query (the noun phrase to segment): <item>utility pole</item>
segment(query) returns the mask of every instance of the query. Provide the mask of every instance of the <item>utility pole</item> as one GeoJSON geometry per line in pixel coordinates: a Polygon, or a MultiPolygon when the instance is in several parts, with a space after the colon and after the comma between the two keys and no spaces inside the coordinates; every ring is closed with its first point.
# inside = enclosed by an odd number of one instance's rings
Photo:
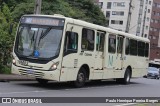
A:
{"type": "Polygon", "coordinates": [[[42,0],[35,0],[35,1],[34,14],[41,14],[41,8],[42,0]]]}
{"type": "Polygon", "coordinates": [[[129,31],[130,26],[131,16],[132,12],[131,14],[132,3],[132,0],[130,0],[129,6],[128,19],[127,20],[126,31],[124,31],[128,33],[129,31]]]}

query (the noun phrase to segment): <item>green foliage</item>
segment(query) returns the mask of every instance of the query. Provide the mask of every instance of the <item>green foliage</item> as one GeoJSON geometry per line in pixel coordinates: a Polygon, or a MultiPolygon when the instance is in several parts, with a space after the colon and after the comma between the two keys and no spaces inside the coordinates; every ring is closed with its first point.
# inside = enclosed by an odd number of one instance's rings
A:
{"type": "Polygon", "coordinates": [[[16,30],[15,27],[16,24],[13,21],[10,11],[8,7],[5,3],[3,3],[0,12],[0,66],[1,66],[0,68],[2,68],[10,62],[12,47],[13,47],[13,43],[14,39],[15,31],[16,30]],[[13,26],[13,33],[10,32],[10,26],[13,26]]]}
{"type": "MultiPolygon", "coordinates": [[[[105,26],[106,24],[106,19],[105,17],[98,6],[94,5],[93,0],[42,0],[42,14],[52,15],[55,14],[61,14],[65,16],[74,18],[83,20],[96,24],[105,26]]],[[[13,17],[16,22],[18,22],[18,21],[22,15],[27,14],[33,14],[34,10],[34,8],[35,0],[5,0],[5,4],[6,2],[10,8],[13,17]]]]}

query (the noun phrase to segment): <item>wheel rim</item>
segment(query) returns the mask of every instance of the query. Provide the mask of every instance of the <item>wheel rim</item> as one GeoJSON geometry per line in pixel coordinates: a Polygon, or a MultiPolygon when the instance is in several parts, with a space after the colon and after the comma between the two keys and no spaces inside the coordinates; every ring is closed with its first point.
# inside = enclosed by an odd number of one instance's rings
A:
{"type": "Polygon", "coordinates": [[[81,82],[79,83],[84,82],[84,74],[83,73],[79,73],[78,76],[78,82],[81,82]]]}

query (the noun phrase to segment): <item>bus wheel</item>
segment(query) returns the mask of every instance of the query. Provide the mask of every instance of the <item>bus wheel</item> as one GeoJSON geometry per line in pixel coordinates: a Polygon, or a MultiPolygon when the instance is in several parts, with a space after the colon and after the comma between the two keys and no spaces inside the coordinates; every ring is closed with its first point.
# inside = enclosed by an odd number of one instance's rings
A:
{"type": "Polygon", "coordinates": [[[116,79],[116,82],[124,84],[129,84],[130,82],[131,77],[131,73],[129,69],[126,69],[126,71],[124,77],[125,78],[120,78],[116,79]]]}
{"type": "Polygon", "coordinates": [[[86,79],[86,73],[84,68],[82,67],[79,72],[78,72],[76,81],[74,82],[74,86],[78,88],[83,87],[85,83],[86,79]]]}
{"type": "Polygon", "coordinates": [[[37,80],[39,84],[44,85],[46,85],[48,82],[48,80],[36,78],[36,80],[37,80]]]}

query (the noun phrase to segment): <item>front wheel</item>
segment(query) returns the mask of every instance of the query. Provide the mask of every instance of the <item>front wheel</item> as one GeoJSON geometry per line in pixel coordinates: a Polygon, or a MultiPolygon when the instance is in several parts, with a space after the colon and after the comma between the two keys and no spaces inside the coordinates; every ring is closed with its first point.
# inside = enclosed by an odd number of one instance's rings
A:
{"type": "Polygon", "coordinates": [[[78,88],[83,87],[85,85],[86,77],[86,72],[84,68],[82,67],[79,71],[77,75],[77,78],[75,82],[74,80],[74,86],[78,88]]]}

